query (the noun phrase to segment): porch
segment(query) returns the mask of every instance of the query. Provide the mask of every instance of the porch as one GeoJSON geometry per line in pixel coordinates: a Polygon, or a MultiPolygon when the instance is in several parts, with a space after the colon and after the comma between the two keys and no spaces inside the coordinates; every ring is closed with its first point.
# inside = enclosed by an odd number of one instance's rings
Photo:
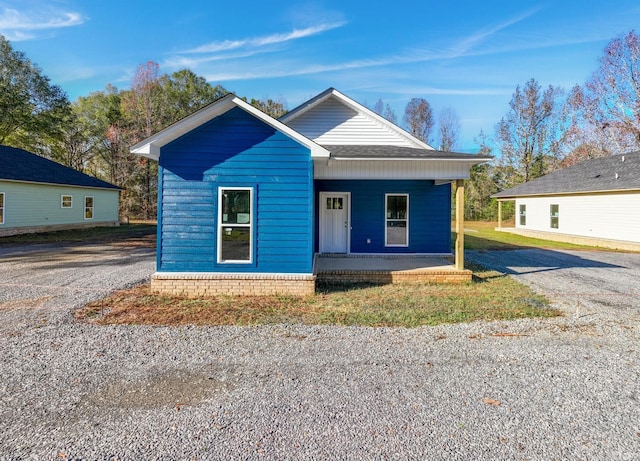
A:
{"type": "Polygon", "coordinates": [[[314,273],[318,282],[338,282],[388,284],[399,283],[462,283],[472,281],[472,272],[468,270],[457,270],[452,257],[438,256],[406,255],[365,255],[319,254],[315,256],[314,273]]]}

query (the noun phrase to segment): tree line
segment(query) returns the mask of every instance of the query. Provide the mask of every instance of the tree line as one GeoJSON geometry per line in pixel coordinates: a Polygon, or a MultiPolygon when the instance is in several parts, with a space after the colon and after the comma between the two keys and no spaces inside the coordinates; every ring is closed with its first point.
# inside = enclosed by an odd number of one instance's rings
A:
{"type": "MultiPolygon", "coordinates": [[[[150,62],[139,66],[129,89],[121,90],[111,85],[71,102],[63,90],[50,82],[41,69],[0,35],[0,143],[26,149],[122,187],[121,215],[151,218],[155,217],[157,196],[157,166],[154,162],[128,153],[131,146],[225,95],[229,92],[220,85],[214,85],[187,69],[160,75],[158,63],[150,62]]],[[[515,88],[506,113],[494,128],[493,137],[481,131],[476,138],[478,153],[494,155],[494,162],[473,167],[466,191],[465,214],[466,219],[496,220],[497,205],[491,194],[586,159],[640,149],[640,36],[632,31],[610,41],[603,51],[596,69],[586,82],[567,91],[552,84],[544,88],[533,78],[515,88]]],[[[460,136],[460,123],[454,108],[443,108],[437,119],[427,99],[415,97],[406,105],[402,120],[404,128],[418,138],[442,151],[455,151],[460,136]]],[[[251,104],[276,118],[287,113],[287,101],[250,99],[251,104]]],[[[371,110],[397,125],[398,118],[391,107],[379,99],[371,110]]]]}

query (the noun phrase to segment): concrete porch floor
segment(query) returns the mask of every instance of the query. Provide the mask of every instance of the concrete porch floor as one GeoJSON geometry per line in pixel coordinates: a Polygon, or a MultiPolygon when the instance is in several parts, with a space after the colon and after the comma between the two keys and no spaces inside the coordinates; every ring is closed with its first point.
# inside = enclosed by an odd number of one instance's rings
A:
{"type": "Polygon", "coordinates": [[[392,283],[418,283],[422,282],[453,283],[459,283],[471,281],[473,272],[466,270],[458,271],[451,259],[443,256],[393,255],[331,255],[316,255],[314,272],[319,282],[364,282],[385,284],[392,283]]]}

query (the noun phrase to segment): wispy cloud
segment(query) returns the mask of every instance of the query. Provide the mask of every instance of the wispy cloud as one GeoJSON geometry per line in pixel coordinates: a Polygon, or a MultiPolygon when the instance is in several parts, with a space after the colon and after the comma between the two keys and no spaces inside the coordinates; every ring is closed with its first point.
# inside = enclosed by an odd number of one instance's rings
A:
{"type": "MultiPolygon", "coordinates": [[[[479,49],[479,46],[500,31],[516,24],[537,13],[542,8],[534,8],[497,24],[482,29],[453,43],[447,47],[440,47],[436,50],[422,49],[410,49],[402,53],[366,59],[358,59],[340,63],[324,64],[299,64],[287,65],[279,62],[277,66],[255,67],[250,70],[244,70],[244,66],[239,66],[237,71],[231,71],[210,73],[207,77],[210,81],[222,81],[245,80],[291,76],[298,76],[357,69],[453,59],[458,57],[491,53],[487,48],[479,49]]],[[[243,40],[216,42],[189,50],[188,53],[217,53],[243,47],[253,49],[267,44],[283,42],[315,34],[333,28],[342,26],[345,22],[339,22],[302,29],[298,29],[286,34],[276,34],[269,36],[243,40]]],[[[175,59],[173,63],[180,63],[185,65],[200,64],[206,61],[225,59],[232,59],[236,56],[217,57],[214,55],[195,62],[192,58],[175,59]]]]}
{"type": "Polygon", "coordinates": [[[73,12],[64,12],[58,11],[52,12],[48,9],[46,12],[22,11],[12,8],[2,8],[0,11],[0,31],[8,40],[17,41],[32,39],[38,36],[33,32],[69,27],[79,25],[84,22],[84,18],[79,13],[73,12]]]}
{"type": "Polygon", "coordinates": [[[300,29],[295,29],[290,32],[273,34],[265,36],[245,39],[217,41],[184,51],[185,54],[202,53],[215,53],[232,50],[240,48],[254,48],[291,41],[315,35],[333,29],[341,27],[346,24],[346,21],[339,21],[317,25],[300,29]]]}
{"type": "Polygon", "coordinates": [[[534,15],[540,11],[543,7],[536,7],[508,19],[500,23],[483,28],[469,36],[460,40],[451,48],[449,57],[453,58],[464,55],[474,50],[478,46],[494,35],[502,30],[514,25],[534,15]]]}

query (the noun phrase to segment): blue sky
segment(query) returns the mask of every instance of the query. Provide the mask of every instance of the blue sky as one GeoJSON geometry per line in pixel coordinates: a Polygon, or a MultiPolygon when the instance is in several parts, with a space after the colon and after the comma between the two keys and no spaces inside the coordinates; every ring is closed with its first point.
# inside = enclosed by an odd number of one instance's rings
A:
{"type": "Polygon", "coordinates": [[[540,2],[514,1],[339,1],[176,1],[109,0],[0,0],[0,32],[68,93],[71,100],[105,88],[108,82],[122,89],[128,88],[138,65],[150,60],[159,63],[161,74],[187,68],[243,97],[285,99],[290,109],[331,86],[360,102],[371,106],[380,98],[391,106],[401,120],[405,105],[414,96],[429,100],[436,114],[447,105],[456,109],[463,132],[457,150],[472,152],[478,150],[473,138],[482,130],[492,137],[495,124],[508,111],[508,103],[516,86],[533,77],[544,86],[551,84],[568,89],[583,82],[596,69],[599,56],[608,40],[640,26],[640,3],[636,0],[572,0],[540,2]]]}

